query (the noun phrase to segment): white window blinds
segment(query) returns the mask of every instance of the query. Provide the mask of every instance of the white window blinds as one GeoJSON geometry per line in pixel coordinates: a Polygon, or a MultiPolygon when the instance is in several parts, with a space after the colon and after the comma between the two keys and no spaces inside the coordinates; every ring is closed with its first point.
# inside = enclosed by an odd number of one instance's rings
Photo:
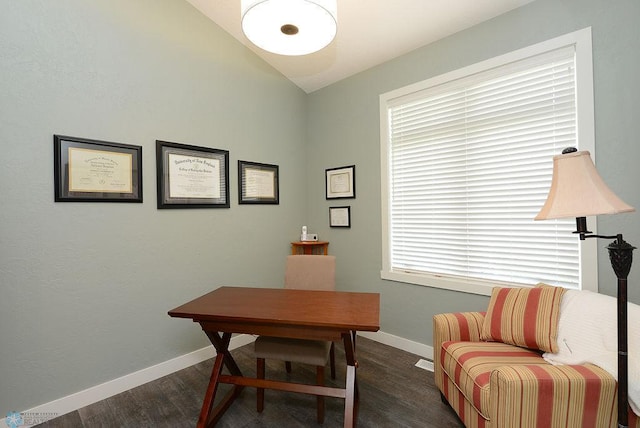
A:
{"type": "Polygon", "coordinates": [[[579,241],[571,231],[575,229],[575,220],[532,221],[546,199],[552,175],[552,158],[568,146],[577,147],[575,55],[574,46],[569,46],[388,100],[387,107],[388,119],[388,247],[391,270],[525,284],[534,284],[541,281],[573,288],[580,287],[580,268],[579,241]]]}

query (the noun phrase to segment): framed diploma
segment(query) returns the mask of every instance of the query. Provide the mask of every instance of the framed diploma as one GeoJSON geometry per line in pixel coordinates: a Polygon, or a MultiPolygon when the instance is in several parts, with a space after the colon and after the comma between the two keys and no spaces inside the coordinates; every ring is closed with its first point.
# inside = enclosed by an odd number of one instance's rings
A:
{"type": "Polygon", "coordinates": [[[124,144],[58,135],[54,135],[54,162],[55,202],[142,202],[142,147],[124,144]]]}
{"type": "Polygon", "coordinates": [[[186,208],[230,208],[229,191],[228,151],[216,149],[156,140],[157,197],[157,209],[186,208]]]}
{"type": "Polygon", "coordinates": [[[238,167],[239,191],[239,204],[279,204],[279,191],[278,172],[279,168],[277,165],[273,165],[244,161],[238,160],[238,167]]]}
{"type": "Polygon", "coordinates": [[[342,206],[340,207],[330,207],[329,210],[330,227],[340,227],[349,228],[351,227],[350,214],[350,206],[342,206]]]}
{"type": "Polygon", "coordinates": [[[355,165],[354,165],[337,168],[326,169],[326,175],[325,179],[326,183],[326,199],[338,199],[355,198],[355,165]]]}

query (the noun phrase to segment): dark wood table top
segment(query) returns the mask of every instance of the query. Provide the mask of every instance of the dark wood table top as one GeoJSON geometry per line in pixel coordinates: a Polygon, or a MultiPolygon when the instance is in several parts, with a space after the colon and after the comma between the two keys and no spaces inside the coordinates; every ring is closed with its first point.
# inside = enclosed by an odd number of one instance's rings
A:
{"type": "Polygon", "coordinates": [[[191,319],[196,322],[216,321],[240,323],[262,323],[267,322],[273,325],[291,325],[357,331],[379,331],[379,293],[370,293],[261,288],[233,287],[224,286],[169,311],[170,316],[191,319]]]}

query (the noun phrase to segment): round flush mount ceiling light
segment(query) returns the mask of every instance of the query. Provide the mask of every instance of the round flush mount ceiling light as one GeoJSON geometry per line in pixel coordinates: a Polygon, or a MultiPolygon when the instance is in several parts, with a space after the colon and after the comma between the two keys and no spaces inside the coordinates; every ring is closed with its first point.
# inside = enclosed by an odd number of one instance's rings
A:
{"type": "Polygon", "coordinates": [[[309,54],[320,50],[327,46],[335,37],[337,30],[337,9],[336,0],[242,0],[241,4],[243,32],[250,41],[261,49],[277,54],[294,56],[309,54]]]}

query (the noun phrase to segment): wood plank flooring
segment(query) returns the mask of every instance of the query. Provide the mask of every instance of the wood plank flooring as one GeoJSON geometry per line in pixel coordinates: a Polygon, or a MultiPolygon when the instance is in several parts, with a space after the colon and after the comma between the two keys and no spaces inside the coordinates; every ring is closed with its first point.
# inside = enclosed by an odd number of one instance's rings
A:
{"type": "MultiPolygon", "coordinates": [[[[365,338],[357,337],[358,380],[360,393],[360,408],[357,427],[433,427],[441,428],[462,426],[454,411],[440,401],[439,392],[435,386],[432,373],[414,366],[420,357],[365,338]]],[[[137,427],[195,427],[213,363],[213,358],[201,363],[49,421],[38,426],[50,428],[137,427]]],[[[343,427],[344,399],[325,398],[325,422],[320,426],[316,421],[315,396],[268,390],[265,391],[265,408],[262,414],[256,413],[256,394],[254,388],[246,388],[227,411],[217,426],[227,428],[246,428],[253,427],[274,428],[323,427],[328,428],[343,427]]],[[[313,367],[294,364],[292,373],[287,377],[282,361],[267,361],[267,378],[314,383],[315,371],[313,367]]],[[[231,351],[243,374],[255,377],[255,360],[253,356],[253,343],[231,351]]],[[[332,382],[327,368],[327,385],[345,386],[344,350],[340,344],[336,344],[336,380],[332,382]]],[[[221,398],[230,386],[221,385],[217,396],[221,398]]]]}

